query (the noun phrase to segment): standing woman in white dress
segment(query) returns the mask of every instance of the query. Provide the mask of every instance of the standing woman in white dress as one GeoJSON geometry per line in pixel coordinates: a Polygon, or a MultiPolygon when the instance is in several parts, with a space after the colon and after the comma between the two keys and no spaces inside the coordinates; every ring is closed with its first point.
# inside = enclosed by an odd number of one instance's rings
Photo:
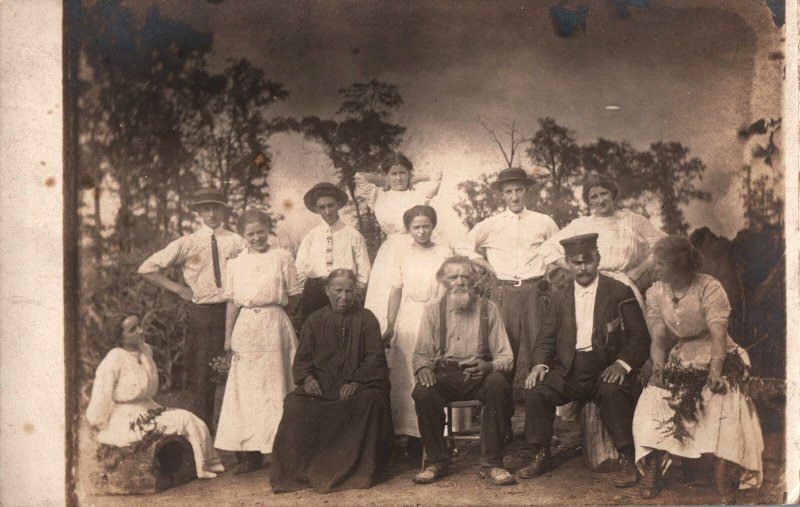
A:
{"type": "Polygon", "coordinates": [[[202,420],[190,412],[182,409],[165,409],[152,399],[158,391],[158,370],[153,360],[151,347],[144,342],[142,329],[137,316],[129,315],[120,320],[114,327],[120,334],[120,345],[109,351],[96,370],[91,396],[86,415],[89,424],[98,429],[97,442],[118,447],[127,447],[143,439],[146,433],[143,428],[136,428],[134,423],[141,417],[153,410],[152,428],[158,428],[163,434],[183,436],[190,442],[193,452],[197,477],[205,479],[216,477],[217,473],[225,470],[212,444],[208,428],[202,420]]]}
{"type": "MultiPolygon", "coordinates": [[[[436,273],[446,259],[452,255],[452,249],[430,240],[437,223],[437,214],[431,206],[417,205],[407,210],[403,215],[403,222],[411,237],[403,244],[397,245],[393,261],[390,296],[384,312],[387,324],[383,339],[393,366],[390,370],[391,400],[395,434],[419,438],[420,436],[415,407],[411,394],[415,385],[415,373],[412,366],[412,359],[416,344],[422,316],[426,305],[437,300],[444,294],[445,290],[436,277],[436,273]]],[[[407,443],[406,454],[412,454],[417,451],[415,441],[407,443]]]]}
{"type": "Polygon", "coordinates": [[[760,486],[763,474],[762,455],[764,445],[760,423],[753,401],[732,384],[727,374],[738,369],[749,369],[750,362],[746,351],[738,346],[728,333],[730,306],[727,296],[720,282],[712,276],[695,272],[701,264],[700,255],[686,237],[670,236],[657,242],[654,251],[656,269],[660,279],[647,292],[647,322],[651,337],[652,378],[639,399],[633,418],[633,432],[637,464],[643,474],[640,493],[643,498],[654,498],[661,490],[661,473],[668,467],[673,456],[697,458],[707,453],[715,457],[715,480],[721,504],[735,504],[735,490],[760,486]],[[698,392],[703,402],[695,405],[693,421],[681,416],[682,433],[675,432],[676,400],[672,400],[669,379],[680,376],[663,376],[662,371],[677,367],[690,367],[706,372],[706,381],[698,392]],[[738,368],[726,368],[727,360],[739,363],[738,368]],[[678,343],[669,350],[676,338],[678,343]],[[672,420],[672,426],[663,423],[672,420]]]}
{"type": "Polygon", "coordinates": [[[584,202],[588,205],[591,215],[575,219],[539,247],[545,263],[554,263],[564,269],[568,270],[560,240],[587,233],[598,233],[598,249],[600,253],[599,272],[631,287],[643,311],[645,310],[644,300],[635,282],[652,267],[652,257],[651,253],[654,243],[667,235],[657,228],[644,216],[625,210],[617,209],[618,186],[614,180],[604,175],[590,174],[584,182],[582,193],[584,202]]]}
{"type": "MultiPolygon", "coordinates": [[[[385,176],[362,172],[355,174],[356,196],[363,198],[369,208],[373,211],[380,226],[387,237],[381,246],[373,263],[364,304],[378,319],[383,333],[386,329],[386,310],[391,284],[391,273],[394,257],[398,248],[408,243],[409,238],[403,222],[403,212],[416,205],[427,205],[438,192],[442,176],[440,171],[436,171],[428,178],[413,176],[413,165],[408,158],[399,153],[390,155],[383,160],[380,167],[385,176]],[[431,180],[419,188],[413,183],[431,180]]],[[[387,358],[391,367],[391,358],[387,358]]]]}
{"type": "Polygon", "coordinates": [[[287,313],[292,314],[302,291],[291,254],[284,249],[270,247],[268,240],[271,223],[268,215],[260,210],[247,210],[238,219],[237,228],[248,244],[247,250],[228,263],[226,282],[224,286],[227,303],[225,348],[233,351],[215,442],[215,448],[236,452],[238,463],[234,473],[248,472],[262,467],[262,454],[271,454],[274,439],[282,414],[284,396],[294,388],[291,369],[297,344],[296,336],[287,313]]]}

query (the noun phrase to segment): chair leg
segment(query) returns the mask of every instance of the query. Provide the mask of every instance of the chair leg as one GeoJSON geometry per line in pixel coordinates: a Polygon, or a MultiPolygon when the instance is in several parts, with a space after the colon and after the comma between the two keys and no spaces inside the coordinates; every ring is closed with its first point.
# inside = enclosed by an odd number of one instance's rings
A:
{"type": "Polygon", "coordinates": [[[451,450],[454,446],[453,436],[452,417],[452,409],[450,406],[446,406],[446,438],[448,446],[451,450]]]}

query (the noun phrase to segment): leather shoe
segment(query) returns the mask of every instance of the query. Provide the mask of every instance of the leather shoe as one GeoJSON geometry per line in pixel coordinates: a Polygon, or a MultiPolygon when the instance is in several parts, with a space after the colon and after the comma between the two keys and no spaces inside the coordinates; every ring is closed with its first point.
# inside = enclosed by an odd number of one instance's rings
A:
{"type": "Polygon", "coordinates": [[[433,464],[426,467],[414,477],[413,482],[417,484],[430,484],[435,482],[441,478],[447,475],[448,469],[441,465],[433,464]]]}
{"type": "Polygon", "coordinates": [[[499,467],[482,467],[479,473],[479,477],[489,482],[494,485],[498,486],[513,485],[517,482],[514,478],[505,468],[499,467]]]}
{"type": "Polygon", "coordinates": [[[614,483],[615,486],[619,488],[626,488],[634,486],[639,480],[639,473],[635,464],[635,456],[634,449],[630,446],[626,446],[620,449],[619,448],[621,471],[619,477],[614,483]]]}
{"type": "Polygon", "coordinates": [[[646,499],[651,499],[657,497],[661,490],[660,454],[657,450],[647,455],[644,462],[642,479],[640,485],[640,489],[639,493],[641,498],[646,499]]]}
{"type": "Polygon", "coordinates": [[[527,465],[519,470],[519,477],[523,479],[530,479],[538,477],[547,472],[551,464],[549,447],[542,447],[535,452],[531,463],[527,465]]]}

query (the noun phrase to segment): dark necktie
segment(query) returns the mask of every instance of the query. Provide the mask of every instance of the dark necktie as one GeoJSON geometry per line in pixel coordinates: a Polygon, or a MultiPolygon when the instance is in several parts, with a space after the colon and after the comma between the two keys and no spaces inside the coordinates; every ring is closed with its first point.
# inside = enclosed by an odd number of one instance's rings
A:
{"type": "Polygon", "coordinates": [[[212,258],[214,273],[215,282],[217,287],[220,288],[221,286],[221,273],[219,259],[219,254],[217,242],[215,235],[212,233],[211,239],[212,251],[212,258]]]}

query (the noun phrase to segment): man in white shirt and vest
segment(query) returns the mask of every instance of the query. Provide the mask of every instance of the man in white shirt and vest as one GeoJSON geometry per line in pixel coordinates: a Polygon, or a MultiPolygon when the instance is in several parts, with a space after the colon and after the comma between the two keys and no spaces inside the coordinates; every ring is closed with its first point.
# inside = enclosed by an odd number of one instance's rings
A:
{"type": "Polygon", "coordinates": [[[188,317],[188,326],[184,346],[184,365],[188,391],[192,393],[195,414],[203,420],[210,429],[214,426],[214,405],[216,386],[210,379],[210,363],[214,357],[222,352],[224,346],[226,302],[223,296],[223,284],[227,261],[240,253],[246,246],[244,239],[223,227],[230,208],[222,191],[214,188],[205,188],[197,191],[188,209],[200,215],[203,225],[193,233],[175,240],[145,260],[139,268],[138,273],[151,283],[178,296],[186,302],[188,317]],[[183,284],[168,278],[162,271],[173,266],[180,266],[183,274],[183,284]]]}
{"type": "Polygon", "coordinates": [[[632,290],[624,284],[597,272],[600,256],[597,250],[597,233],[576,236],[560,241],[565,250],[565,259],[573,275],[573,282],[556,292],[531,353],[532,369],[525,382],[526,398],[525,440],[535,449],[532,463],[519,470],[519,476],[525,479],[534,478],[546,472],[550,466],[550,446],[556,407],[577,400],[594,400],[598,402],[604,427],[610,434],[619,453],[623,468],[622,477],[614,484],[620,487],[632,486],[638,479],[634,458],[632,422],[638,391],[635,385],[636,371],[649,357],[650,339],[644,316],[632,290]]]}
{"type": "MultiPolygon", "coordinates": [[[[467,235],[465,242],[456,248],[456,253],[467,256],[476,264],[495,276],[491,298],[499,307],[514,357],[512,368],[507,373],[508,382],[513,384],[520,344],[524,340],[530,349],[538,333],[543,304],[539,290],[539,284],[548,270],[537,248],[560,230],[551,217],[526,208],[527,192],[534,182],[522,168],[506,168],[499,172],[497,180],[491,185],[494,190],[500,192],[506,204],[506,210],[475,225],[467,235]],[[488,262],[476,252],[484,248],[488,262]]],[[[509,430],[507,436],[512,437],[509,430]]]]}
{"type": "Polygon", "coordinates": [[[358,231],[342,222],[339,216],[339,209],[346,205],[348,201],[347,194],[340,188],[330,183],[318,183],[304,195],[305,206],[312,212],[320,215],[324,222],[310,230],[304,237],[298,249],[295,263],[299,282],[304,287],[300,302],[300,328],[310,314],[328,305],[328,298],[325,291],[325,286],[328,275],[336,269],[349,269],[356,274],[358,291],[363,291],[367,284],[371,268],[365,239],[358,231]]]}

